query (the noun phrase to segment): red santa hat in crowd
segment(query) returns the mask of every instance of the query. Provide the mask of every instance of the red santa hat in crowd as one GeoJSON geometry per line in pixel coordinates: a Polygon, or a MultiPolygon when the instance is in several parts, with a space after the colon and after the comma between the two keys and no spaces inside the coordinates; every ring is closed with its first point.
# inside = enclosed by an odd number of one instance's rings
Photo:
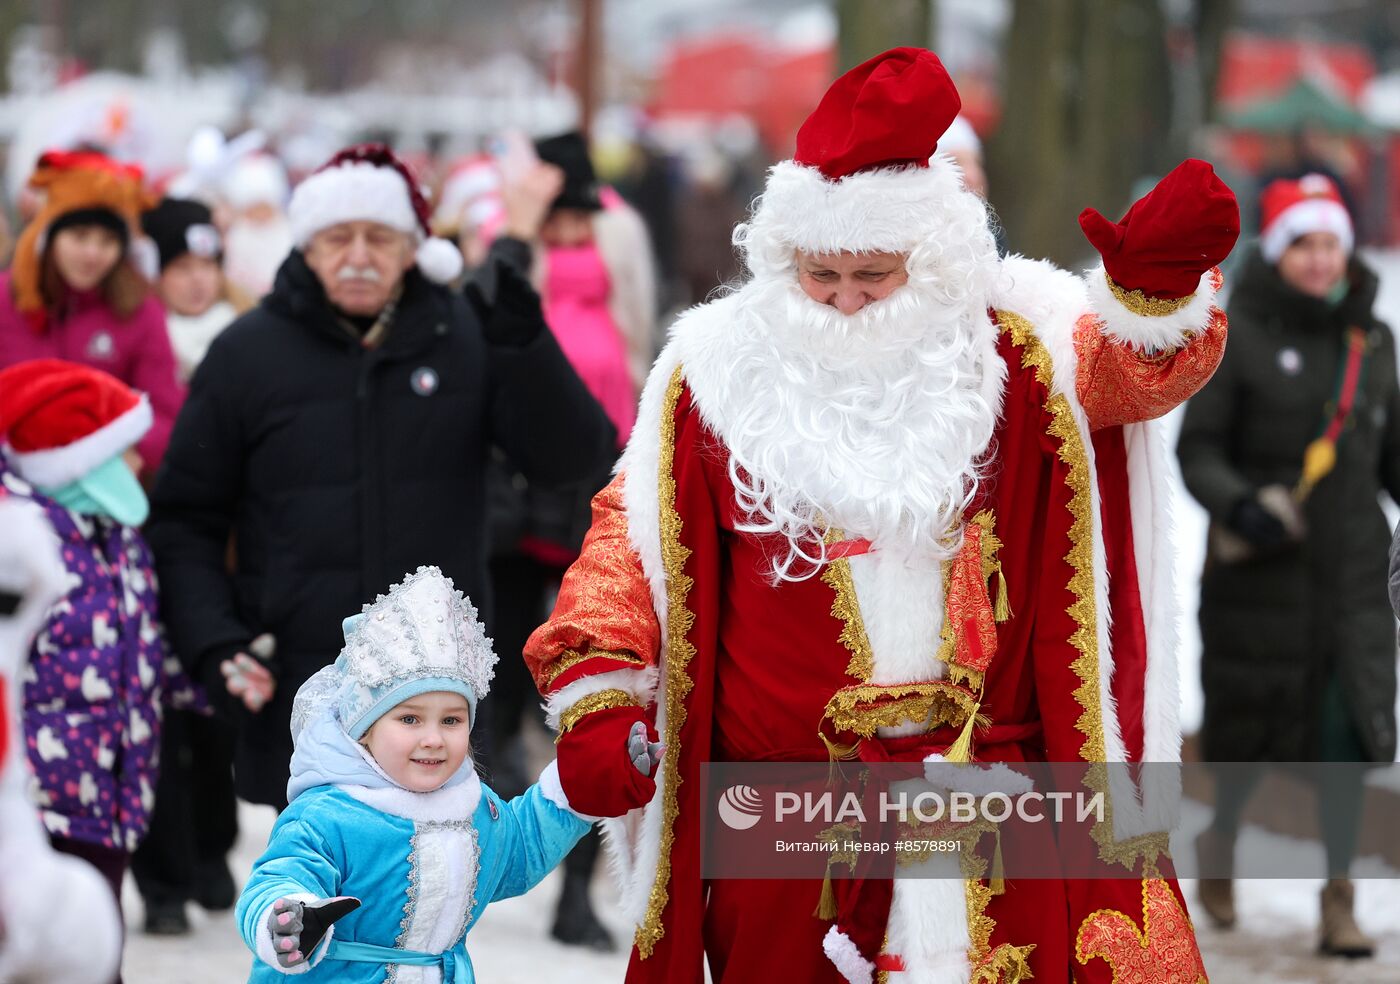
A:
{"type": "MultiPolygon", "coordinates": [[[[957,118],[962,102],[939,57],[923,48],[903,47],[884,52],[851,70],[834,83],[798,132],[794,157],[773,167],[747,234],[807,252],[908,252],[935,232],[944,218],[947,195],[964,194],[950,161],[934,156],[941,138],[957,118]]],[[[760,244],[749,238],[745,242],[750,267],[757,276],[773,270],[760,244]]]]}
{"type": "Polygon", "coordinates": [[[1331,232],[1337,236],[1345,252],[1349,254],[1354,246],[1354,231],[1350,216],[1335,183],[1325,175],[1312,173],[1297,179],[1281,179],[1271,182],[1261,194],[1261,220],[1260,249],[1268,263],[1277,263],[1287,248],[1299,237],[1312,232],[1331,232]]]}
{"type": "Polygon", "coordinates": [[[18,474],[28,482],[50,488],[68,485],[135,445],[152,426],[153,415],[148,399],[101,370],[55,359],[38,359],[16,364],[0,372],[0,437],[4,453],[18,474]]]}
{"type": "Polygon", "coordinates": [[[380,223],[412,236],[417,244],[416,263],[421,273],[431,281],[446,284],[457,278],[463,270],[463,259],[454,244],[432,235],[430,207],[421,186],[406,164],[384,144],[367,143],[343,149],[295,188],[287,211],[295,244],[303,249],[317,232],[343,222],[367,221],[380,223]]]}

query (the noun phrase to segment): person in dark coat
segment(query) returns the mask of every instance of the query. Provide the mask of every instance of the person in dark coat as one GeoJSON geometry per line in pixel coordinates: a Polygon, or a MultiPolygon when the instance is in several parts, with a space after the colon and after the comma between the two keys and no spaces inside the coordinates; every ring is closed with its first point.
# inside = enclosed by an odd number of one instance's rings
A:
{"type": "Polygon", "coordinates": [[[156,486],[149,534],[164,583],[172,643],[200,680],[226,684],[241,722],[235,756],[236,786],[242,799],[283,807],[292,745],[289,724],[292,699],[300,684],[339,653],[342,615],[374,600],[376,590],[422,565],[437,565],[480,605],[489,607],[485,552],[485,473],[489,447],[499,446],[536,482],[578,481],[613,456],[614,428],[572,370],[542,319],[538,298],[525,279],[496,263],[466,295],[444,287],[461,272],[461,255],[427,233],[428,209],[407,169],[381,144],[344,150],[297,188],[289,209],[298,246],[283,264],[271,295],[218,336],[198,370],[156,486]],[[265,634],[276,647],[251,645],[265,634]]]}
{"type": "MultiPolygon", "coordinates": [[[[1211,382],[1188,404],[1178,449],[1186,486],[1211,515],[1211,536],[1201,590],[1204,698],[1203,759],[1220,762],[1392,762],[1396,751],[1396,646],[1392,611],[1386,595],[1388,528],[1377,498],[1382,490],[1400,499],[1400,399],[1393,334],[1373,313],[1378,277],[1352,254],[1352,224],[1332,182],[1320,174],[1276,182],[1264,191],[1260,248],[1248,260],[1228,307],[1231,337],[1222,364],[1211,382]]],[[[1361,789],[1355,770],[1325,770],[1320,798],[1330,806],[1322,820],[1330,875],[1322,897],[1322,951],[1367,956],[1374,947],[1354,922],[1348,869],[1355,851],[1361,789]]],[[[1221,784],[1214,822],[1198,843],[1203,869],[1228,873],[1238,822],[1252,783],[1221,784]]],[[[1236,919],[1228,878],[1202,880],[1201,899],[1215,922],[1228,927],[1236,919]]]]}

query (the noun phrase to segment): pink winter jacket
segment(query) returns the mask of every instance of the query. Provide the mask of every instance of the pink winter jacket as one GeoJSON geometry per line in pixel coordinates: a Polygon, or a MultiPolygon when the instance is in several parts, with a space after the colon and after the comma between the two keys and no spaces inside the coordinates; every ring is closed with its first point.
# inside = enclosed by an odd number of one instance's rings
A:
{"type": "Polygon", "coordinates": [[[70,293],[67,310],[38,333],[16,309],[7,272],[0,273],[0,368],[37,358],[59,358],[104,370],[133,388],[148,394],[154,415],[154,425],[138,445],[146,475],[153,475],[167,446],[174,421],[186,392],[179,382],[162,306],[153,294],[127,320],[120,320],[108,309],[98,293],[70,293]]]}

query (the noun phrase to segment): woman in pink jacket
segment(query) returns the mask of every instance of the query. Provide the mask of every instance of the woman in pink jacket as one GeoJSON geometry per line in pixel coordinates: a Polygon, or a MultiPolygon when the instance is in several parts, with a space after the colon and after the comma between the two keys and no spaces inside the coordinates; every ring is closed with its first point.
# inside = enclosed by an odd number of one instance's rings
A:
{"type": "Polygon", "coordinates": [[[166,447],[175,417],[184,398],[161,307],[135,262],[141,212],[146,203],[140,170],[92,152],[49,152],[42,156],[30,183],[45,196],[43,206],[19,239],[10,270],[0,274],[0,368],[36,358],[58,358],[99,368],[149,397],[155,422],[138,446],[144,476],[152,476],[166,447]]]}

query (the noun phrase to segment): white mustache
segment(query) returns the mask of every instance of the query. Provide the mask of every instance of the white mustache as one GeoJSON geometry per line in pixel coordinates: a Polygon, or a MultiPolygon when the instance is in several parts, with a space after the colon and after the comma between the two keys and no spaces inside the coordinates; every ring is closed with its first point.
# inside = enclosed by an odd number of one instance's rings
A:
{"type": "Polygon", "coordinates": [[[382,279],[378,271],[371,267],[359,268],[348,265],[341,267],[336,276],[338,281],[360,280],[370,283],[379,283],[382,279]]]}

